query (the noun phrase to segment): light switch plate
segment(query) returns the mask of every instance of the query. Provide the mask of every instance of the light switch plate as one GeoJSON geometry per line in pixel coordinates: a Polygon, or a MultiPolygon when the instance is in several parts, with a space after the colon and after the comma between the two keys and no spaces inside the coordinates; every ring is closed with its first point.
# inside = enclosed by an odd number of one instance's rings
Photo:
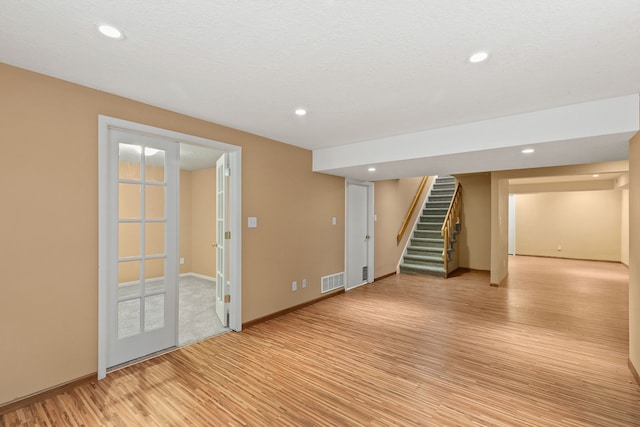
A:
{"type": "Polygon", "coordinates": [[[257,228],[257,217],[248,217],[248,228],[257,228]]]}

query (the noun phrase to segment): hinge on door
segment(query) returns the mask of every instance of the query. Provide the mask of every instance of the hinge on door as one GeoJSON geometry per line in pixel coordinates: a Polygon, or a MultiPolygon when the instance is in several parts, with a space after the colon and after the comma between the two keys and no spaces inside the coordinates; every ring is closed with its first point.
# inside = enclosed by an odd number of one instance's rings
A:
{"type": "Polygon", "coordinates": [[[226,240],[230,240],[231,238],[231,232],[229,231],[225,231],[224,236],[224,237],[226,240]]]}
{"type": "Polygon", "coordinates": [[[230,303],[230,295],[225,295],[224,298],[224,302],[226,303],[230,303]]]}

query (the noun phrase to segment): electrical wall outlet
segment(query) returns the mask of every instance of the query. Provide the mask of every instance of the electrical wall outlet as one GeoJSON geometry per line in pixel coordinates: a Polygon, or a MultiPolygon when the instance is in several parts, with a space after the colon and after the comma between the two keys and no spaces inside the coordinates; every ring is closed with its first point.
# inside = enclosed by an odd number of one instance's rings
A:
{"type": "Polygon", "coordinates": [[[185,262],[185,259],[184,258],[180,258],[179,261],[179,262],[182,266],[185,262]]]}
{"type": "Polygon", "coordinates": [[[296,291],[297,289],[297,281],[293,281],[291,287],[292,287],[292,291],[296,291]]]}
{"type": "Polygon", "coordinates": [[[306,288],[307,287],[307,283],[306,279],[303,279],[302,282],[302,288],[306,288]]]}

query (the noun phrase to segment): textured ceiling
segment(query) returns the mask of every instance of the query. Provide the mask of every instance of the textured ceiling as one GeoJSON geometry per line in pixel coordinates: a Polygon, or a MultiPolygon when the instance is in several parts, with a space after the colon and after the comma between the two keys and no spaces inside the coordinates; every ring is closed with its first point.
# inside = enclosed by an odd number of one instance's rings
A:
{"type": "Polygon", "coordinates": [[[1,0],[0,5],[0,61],[309,149],[334,146],[603,98],[640,92],[640,1],[636,0],[543,0],[524,2],[501,0],[336,1],[332,0],[217,1],[201,0],[75,0],[1,0]],[[120,28],[127,37],[122,41],[109,40],[96,32],[97,23],[110,23],[120,28]],[[485,63],[469,64],[466,57],[482,48],[492,55],[485,63]],[[302,119],[292,114],[296,107],[306,107],[310,113],[302,119]]]}

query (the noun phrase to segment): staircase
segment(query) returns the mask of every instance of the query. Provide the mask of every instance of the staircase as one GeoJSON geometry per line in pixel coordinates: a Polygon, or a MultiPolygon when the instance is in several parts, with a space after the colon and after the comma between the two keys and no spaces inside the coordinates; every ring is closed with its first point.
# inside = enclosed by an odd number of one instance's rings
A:
{"type": "MultiPolygon", "coordinates": [[[[418,273],[442,277],[446,277],[448,273],[458,266],[449,262],[446,269],[443,257],[444,240],[441,232],[456,186],[456,181],[454,177],[448,176],[438,176],[434,184],[416,225],[400,266],[400,272],[414,274],[418,273]]],[[[451,260],[453,249],[459,230],[459,223],[455,228],[448,246],[447,255],[449,261],[451,260]]]]}

